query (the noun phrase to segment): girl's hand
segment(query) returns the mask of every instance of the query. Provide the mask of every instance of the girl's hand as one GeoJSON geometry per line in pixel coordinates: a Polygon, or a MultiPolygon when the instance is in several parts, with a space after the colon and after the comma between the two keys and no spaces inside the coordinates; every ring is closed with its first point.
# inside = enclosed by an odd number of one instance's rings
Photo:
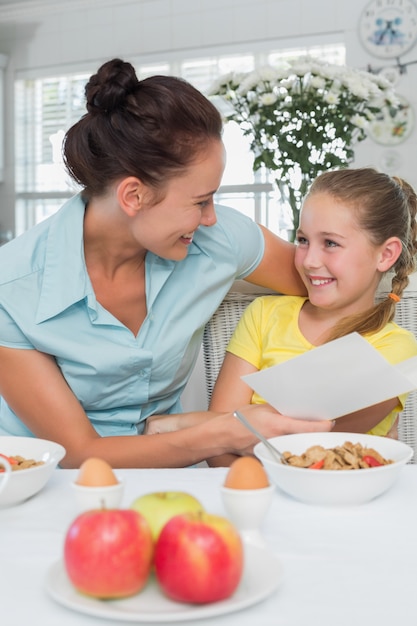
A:
{"type": "Polygon", "coordinates": [[[178,415],[155,415],[147,418],[145,428],[143,434],[146,435],[153,435],[163,433],[172,432],[177,430],[182,427],[179,422],[178,415]]]}

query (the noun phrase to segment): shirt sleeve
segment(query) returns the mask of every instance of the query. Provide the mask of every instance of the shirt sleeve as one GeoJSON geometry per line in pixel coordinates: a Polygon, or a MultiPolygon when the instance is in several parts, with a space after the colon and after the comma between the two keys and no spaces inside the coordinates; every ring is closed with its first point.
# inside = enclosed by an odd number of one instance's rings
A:
{"type": "Polygon", "coordinates": [[[262,319],[263,297],[258,297],[247,306],[240,319],[226,349],[229,352],[245,360],[258,369],[261,367],[262,347],[261,336],[262,338],[262,319]]]}
{"type": "Polygon", "coordinates": [[[218,219],[218,225],[222,230],[235,259],[237,263],[237,273],[236,278],[242,279],[249,275],[254,271],[261,261],[263,257],[265,249],[265,243],[262,231],[259,225],[251,219],[240,212],[234,209],[220,205],[216,205],[216,212],[218,219]]]}
{"type": "Polygon", "coordinates": [[[21,349],[34,349],[34,347],[27,339],[19,327],[9,314],[5,311],[3,307],[0,307],[0,346],[21,349]]]}
{"type": "MultiPolygon", "coordinates": [[[[417,355],[417,341],[413,333],[401,327],[394,323],[389,323],[386,327],[374,335],[366,338],[390,364],[394,365],[417,355]]],[[[408,394],[403,394],[399,396],[399,405],[398,410],[403,410],[408,394]]]]}

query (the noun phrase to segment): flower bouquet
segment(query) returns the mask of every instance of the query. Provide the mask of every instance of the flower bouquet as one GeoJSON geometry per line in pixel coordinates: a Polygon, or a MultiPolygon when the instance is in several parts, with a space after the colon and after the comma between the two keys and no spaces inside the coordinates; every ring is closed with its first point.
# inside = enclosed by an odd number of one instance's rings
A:
{"type": "Polygon", "coordinates": [[[304,57],[277,67],[268,66],[248,73],[230,73],[219,78],[210,90],[209,96],[219,96],[230,106],[224,115],[227,122],[233,120],[239,124],[245,135],[250,136],[250,146],[255,156],[253,166],[254,172],[265,166],[273,174],[282,202],[291,204],[294,233],[298,226],[300,204],[310,184],[318,174],[326,170],[347,167],[354,157],[353,146],[367,137],[369,124],[384,106],[395,107],[397,102],[391,83],[383,77],[364,71],[324,62],[314,58],[304,57]]]}

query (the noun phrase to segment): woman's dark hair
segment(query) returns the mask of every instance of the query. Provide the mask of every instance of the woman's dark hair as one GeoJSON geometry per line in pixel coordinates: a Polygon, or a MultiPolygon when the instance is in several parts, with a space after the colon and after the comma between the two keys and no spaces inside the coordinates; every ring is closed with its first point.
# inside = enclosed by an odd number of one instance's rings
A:
{"type": "Polygon", "coordinates": [[[391,292],[395,296],[385,298],[365,313],[347,317],[337,325],[327,340],[334,339],[355,331],[362,334],[374,333],[383,327],[395,317],[395,299],[400,298],[409,281],[408,277],[415,269],[415,257],[417,250],[417,226],[416,222],[417,198],[415,191],[407,182],[397,177],[391,177],[372,168],[359,168],[325,172],[317,177],[311,186],[308,195],[310,196],[316,193],[326,193],[352,208],[361,229],[366,232],[374,246],[379,246],[391,237],[398,237],[402,243],[402,252],[390,271],[393,271],[391,292]]]}
{"type": "Polygon", "coordinates": [[[121,177],[136,176],[143,182],[157,190],[163,189],[165,183],[177,173],[184,170],[205,148],[210,140],[222,140],[222,121],[220,113],[206,97],[186,81],[172,76],[153,76],[139,81],[132,65],[119,59],[114,59],[102,65],[89,80],[85,88],[87,113],[67,131],[65,138],[63,153],[64,162],[70,175],[84,190],[83,194],[87,199],[104,193],[109,184],[121,177]]]}

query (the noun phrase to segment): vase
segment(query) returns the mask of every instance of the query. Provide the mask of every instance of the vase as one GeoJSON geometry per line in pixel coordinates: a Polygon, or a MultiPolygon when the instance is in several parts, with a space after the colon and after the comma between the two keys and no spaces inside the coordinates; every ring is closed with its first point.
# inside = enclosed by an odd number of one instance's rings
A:
{"type": "Polygon", "coordinates": [[[287,229],[288,239],[290,242],[294,242],[297,230],[299,225],[300,211],[302,203],[302,196],[299,189],[296,189],[285,184],[277,184],[279,191],[281,203],[290,206],[292,223],[291,228],[287,229]]]}

